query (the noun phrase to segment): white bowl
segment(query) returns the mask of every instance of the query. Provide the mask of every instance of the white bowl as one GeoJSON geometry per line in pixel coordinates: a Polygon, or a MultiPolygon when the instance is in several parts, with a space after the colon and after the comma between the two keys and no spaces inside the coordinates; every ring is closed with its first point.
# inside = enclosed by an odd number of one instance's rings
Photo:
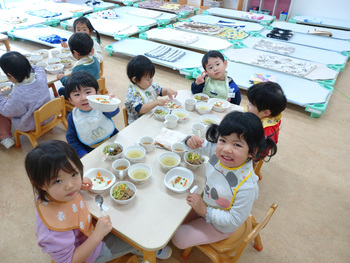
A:
{"type": "Polygon", "coordinates": [[[137,184],[142,184],[148,180],[151,177],[152,171],[151,167],[145,164],[133,164],[135,165],[131,165],[128,171],[128,175],[131,181],[132,181],[137,184]],[[146,177],[138,179],[131,176],[137,171],[138,171],[142,170],[141,173],[146,173],[146,177]]]}
{"type": "Polygon", "coordinates": [[[201,123],[202,123],[209,126],[212,124],[218,124],[219,122],[218,118],[216,116],[208,114],[204,114],[206,115],[202,115],[200,118],[201,123]]]}
{"type": "Polygon", "coordinates": [[[31,63],[35,65],[37,63],[43,60],[43,56],[39,55],[33,55],[28,58],[28,59],[31,63]]]}
{"type": "Polygon", "coordinates": [[[210,98],[208,102],[212,105],[212,109],[217,112],[223,112],[229,108],[231,103],[229,101],[221,99],[214,98],[210,98]]]}
{"type": "Polygon", "coordinates": [[[51,58],[47,59],[47,61],[48,65],[59,64],[60,63],[60,59],[58,58],[51,58]]]}
{"type": "Polygon", "coordinates": [[[172,114],[174,114],[178,116],[179,117],[178,122],[181,122],[187,119],[189,115],[189,112],[187,110],[181,109],[176,109],[172,111],[172,114]]]}
{"type": "Polygon", "coordinates": [[[202,163],[197,165],[198,164],[195,164],[189,163],[187,159],[188,159],[188,155],[191,154],[195,154],[192,152],[187,152],[186,154],[185,152],[184,159],[187,166],[188,167],[192,169],[197,169],[202,166],[204,165],[205,161],[204,157],[199,154],[199,157],[200,155],[202,159],[202,163]]]}
{"type": "Polygon", "coordinates": [[[157,120],[164,121],[166,115],[169,114],[170,110],[166,107],[160,106],[156,106],[158,107],[155,107],[153,111],[154,115],[157,120]],[[155,112],[160,111],[161,111],[165,113],[166,114],[159,114],[155,112]]]}
{"type": "Polygon", "coordinates": [[[70,57],[70,54],[68,53],[60,53],[56,55],[57,58],[62,59],[66,59],[70,57]]]}
{"type": "Polygon", "coordinates": [[[182,105],[180,101],[176,99],[171,100],[173,101],[168,102],[166,106],[171,110],[174,110],[180,108],[182,105]]]}
{"type": "Polygon", "coordinates": [[[2,94],[4,95],[8,95],[12,90],[13,89],[12,84],[11,82],[3,82],[5,83],[0,83],[0,89],[2,94]]]}
{"type": "Polygon", "coordinates": [[[121,102],[119,99],[115,98],[111,98],[107,95],[89,95],[91,96],[87,96],[88,101],[90,106],[95,109],[104,112],[111,112],[116,110],[121,102]]]}
{"type": "Polygon", "coordinates": [[[59,62],[65,66],[63,67],[72,67],[73,65],[73,60],[69,58],[61,58],[59,62]]]}
{"type": "Polygon", "coordinates": [[[44,69],[50,74],[59,74],[61,71],[62,73],[62,71],[64,67],[62,64],[52,64],[54,65],[49,65],[44,69]]]}
{"type": "Polygon", "coordinates": [[[177,193],[183,193],[187,191],[191,186],[193,182],[194,178],[193,172],[188,169],[181,167],[177,167],[172,169],[165,175],[164,179],[164,183],[166,187],[173,191],[177,193]],[[178,176],[185,178],[184,180],[188,179],[187,180],[186,185],[182,188],[183,187],[177,188],[173,186],[172,181],[178,176]]]}
{"type": "Polygon", "coordinates": [[[173,168],[179,165],[181,161],[181,157],[177,154],[173,152],[166,152],[159,155],[158,160],[158,161],[163,169],[167,171],[168,171],[173,168]],[[163,163],[166,161],[170,162],[172,163],[163,163]]]}
{"type": "Polygon", "coordinates": [[[198,102],[202,101],[207,102],[209,100],[209,96],[203,93],[196,93],[198,94],[194,94],[193,96],[198,102]]]}
{"type": "Polygon", "coordinates": [[[33,55],[38,55],[43,56],[43,58],[49,57],[48,56],[48,50],[43,49],[39,49],[41,50],[38,50],[34,52],[33,51],[33,55]]]}
{"type": "Polygon", "coordinates": [[[133,183],[126,181],[120,181],[122,182],[118,182],[111,187],[110,190],[110,195],[113,201],[114,201],[119,204],[126,204],[132,201],[135,197],[137,192],[137,188],[136,187],[133,183]],[[120,184],[126,184],[128,188],[130,188],[134,193],[134,195],[130,198],[125,200],[121,200],[117,199],[113,196],[113,189],[119,185],[120,184]]]}
{"type": "Polygon", "coordinates": [[[120,144],[115,142],[113,143],[109,143],[103,146],[102,149],[102,153],[105,155],[107,153],[109,148],[112,147],[116,150],[118,146],[121,150],[121,152],[117,154],[115,152],[109,153],[107,159],[110,160],[114,160],[118,158],[122,155],[123,151],[123,146],[120,144]]]}
{"type": "Polygon", "coordinates": [[[132,163],[137,163],[141,161],[145,157],[146,153],[146,152],[145,148],[141,146],[135,145],[136,146],[131,146],[124,150],[124,156],[132,163]],[[135,154],[139,154],[134,152],[141,152],[141,156],[137,157],[133,157],[133,156],[129,154],[132,154],[133,151],[135,154]]]}
{"type": "Polygon", "coordinates": [[[57,57],[60,53],[61,55],[60,50],[54,49],[55,50],[51,50],[51,56],[53,57],[57,57]]]}
{"type": "Polygon", "coordinates": [[[206,102],[201,101],[203,102],[198,102],[195,106],[196,109],[199,114],[207,114],[211,111],[212,107],[213,106],[210,103],[206,102]]]}
{"type": "Polygon", "coordinates": [[[47,63],[45,62],[39,62],[35,65],[41,67],[45,69],[47,67],[47,63]]]}
{"type": "Polygon", "coordinates": [[[183,157],[186,151],[186,147],[184,143],[180,142],[176,142],[171,145],[171,148],[172,152],[176,153],[177,154],[181,157],[183,157]]]}
{"type": "Polygon", "coordinates": [[[71,50],[68,48],[61,48],[61,53],[71,53],[71,50]]]}
{"type": "Polygon", "coordinates": [[[101,168],[94,168],[90,169],[84,173],[84,177],[86,177],[90,178],[93,183],[93,187],[88,191],[90,191],[94,193],[100,194],[106,191],[107,190],[115,183],[116,179],[116,178],[113,173],[105,169],[101,168]],[[103,187],[99,187],[97,183],[99,180],[95,178],[98,176],[98,171],[107,183],[108,184],[103,187]]]}

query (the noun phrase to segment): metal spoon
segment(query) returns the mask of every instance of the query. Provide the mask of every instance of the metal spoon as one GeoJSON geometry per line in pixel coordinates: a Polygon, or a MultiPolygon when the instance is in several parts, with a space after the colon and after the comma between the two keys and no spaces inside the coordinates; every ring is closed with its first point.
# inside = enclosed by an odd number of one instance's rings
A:
{"type": "Polygon", "coordinates": [[[113,149],[115,148],[111,147],[109,148],[108,149],[108,150],[106,154],[102,157],[100,161],[103,162],[106,160],[110,153],[111,153],[115,150],[113,149]]]}
{"type": "Polygon", "coordinates": [[[104,216],[105,216],[105,214],[102,206],[103,204],[103,197],[100,195],[96,195],[95,197],[95,201],[100,207],[101,215],[104,216]]]}

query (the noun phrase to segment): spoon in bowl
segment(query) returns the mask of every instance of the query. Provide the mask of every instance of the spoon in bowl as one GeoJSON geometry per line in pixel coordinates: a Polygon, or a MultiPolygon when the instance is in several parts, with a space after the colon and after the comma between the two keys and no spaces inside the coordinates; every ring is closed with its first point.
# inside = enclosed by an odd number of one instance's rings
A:
{"type": "Polygon", "coordinates": [[[106,160],[110,153],[111,153],[115,150],[114,149],[113,147],[109,147],[107,153],[101,158],[101,162],[104,162],[106,160]]]}
{"type": "Polygon", "coordinates": [[[95,197],[95,201],[100,207],[101,215],[104,216],[105,216],[105,214],[102,206],[103,204],[103,197],[100,195],[96,195],[95,197]]]}

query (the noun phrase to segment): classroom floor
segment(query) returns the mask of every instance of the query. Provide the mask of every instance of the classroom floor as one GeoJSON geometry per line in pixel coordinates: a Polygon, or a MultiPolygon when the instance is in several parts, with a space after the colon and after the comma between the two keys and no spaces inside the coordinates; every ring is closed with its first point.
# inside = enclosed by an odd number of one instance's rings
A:
{"type": "MultiPolygon", "coordinates": [[[[258,221],[262,218],[272,203],[277,203],[278,207],[275,214],[261,235],[264,248],[260,253],[253,248],[248,247],[241,258],[240,262],[258,262],[262,263],[281,262],[349,262],[350,254],[349,246],[350,242],[350,199],[348,195],[350,187],[350,180],[345,177],[349,173],[350,139],[349,133],[350,127],[349,113],[350,109],[349,91],[350,69],[348,64],[337,80],[334,91],[325,114],[318,118],[313,118],[301,107],[289,104],[283,115],[282,127],[278,147],[278,154],[262,167],[263,179],[259,182],[260,194],[259,199],[255,202],[252,213],[258,221]]],[[[0,232],[0,262],[50,262],[50,257],[42,252],[36,243],[35,228],[34,196],[24,168],[24,158],[32,148],[28,139],[22,136],[22,149],[13,148],[7,150],[0,144],[0,190],[1,194],[0,201],[1,225],[0,232]]],[[[104,53],[104,74],[106,78],[108,90],[124,100],[129,81],[126,75],[126,67],[129,57],[118,55],[110,56],[104,53]]],[[[156,66],[155,82],[165,87],[170,87],[177,90],[190,88],[191,82],[178,72],[168,68],[156,66]]],[[[165,260],[159,260],[159,262],[177,263],[181,262],[194,263],[211,261],[196,248],[185,262],[181,257],[181,251],[174,249],[172,258],[165,260]]],[[[47,47],[27,41],[10,40],[11,50],[27,53],[47,47]]],[[[63,126],[58,126],[38,140],[57,139],[65,140],[65,131],[63,126]]],[[[118,114],[114,119],[119,130],[124,127],[122,114],[118,114]]],[[[102,47],[116,41],[111,38],[102,36],[102,47]]],[[[246,92],[242,91],[242,106],[247,104],[246,92]]],[[[5,52],[5,46],[0,44],[0,55],[5,52]]]]}

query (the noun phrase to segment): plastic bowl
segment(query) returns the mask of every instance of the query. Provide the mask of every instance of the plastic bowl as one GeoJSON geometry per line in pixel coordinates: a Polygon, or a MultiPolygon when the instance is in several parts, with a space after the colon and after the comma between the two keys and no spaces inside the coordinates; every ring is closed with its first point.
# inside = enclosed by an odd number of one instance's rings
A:
{"type": "Polygon", "coordinates": [[[200,167],[204,165],[205,161],[204,157],[202,155],[202,163],[197,165],[189,163],[187,160],[188,158],[188,154],[192,153],[193,154],[192,152],[187,152],[186,154],[185,152],[184,158],[185,164],[186,162],[187,167],[194,170],[194,169],[198,169],[200,167]]]}
{"type": "Polygon", "coordinates": [[[35,65],[41,67],[44,69],[47,67],[47,63],[45,62],[39,62],[35,65]]]}
{"type": "Polygon", "coordinates": [[[212,124],[218,124],[219,122],[218,118],[216,116],[208,114],[204,114],[206,115],[202,115],[200,118],[201,123],[202,123],[209,126],[212,124]]]}
{"type": "Polygon", "coordinates": [[[124,150],[124,154],[127,159],[132,163],[137,163],[141,161],[145,157],[146,153],[146,152],[145,148],[141,146],[135,145],[136,146],[131,146],[124,150]],[[139,151],[141,154],[141,156],[139,156],[139,152],[138,154],[139,151]],[[136,155],[137,155],[139,157],[133,157],[136,155]]]}
{"type": "Polygon", "coordinates": [[[70,57],[70,54],[68,53],[60,53],[56,55],[57,58],[62,59],[66,59],[70,57]]]}
{"type": "Polygon", "coordinates": [[[61,48],[61,53],[71,53],[71,50],[68,48],[61,48]]]}
{"type": "Polygon", "coordinates": [[[173,152],[165,152],[158,156],[158,161],[163,169],[167,171],[168,171],[173,168],[174,168],[179,165],[181,161],[181,157],[177,154],[173,152]],[[165,159],[169,161],[174,161],[174,163],[169,165],[165,164],[164,163],[165,159]]]}
{"type": "Polygon", "coordinates": [[[180,101],[176,99],[173,99],[173,100],[167,103],[166,108],[167,106],[170,110],[174,110],[180,108],[182,105],[180,101]]]}
{"type": "Polygon", "coordinates": [[[60,63],[60,59],[58,58],[51,58],[47,59],[47,61],[48,65],[59,64],[60,63]]]}
{"type": "Polygon", "coordinates": [[[12,83],[10,82],[3,82],[5,83],[0,83],[0,88],[1,92],[3,95],[7,95],[11,92],[13,88],[12,87],[12,83]]]}
{"type": "Polygon", "coordinates": [[[86,177],[90,178],[93,183],[93,186],[89,191],[93,192],[94,193],[100,194],[106,191],[107,190],[115,183],[116,179],[116,178],[113,173],[105,169],[101,168],[94,168],[90,169],[84,173],[84,177],[86,177]],[[95,178],[98,176],[98,171],[104,179],[108,184],[104,187],[101,187],[95,186],[96,183],[93,182],[97,182],[99,181],[95,178]]]}
{"type": "Polygon", "coordinates": [[[112,147],[115,149],[117,148],[115,147],[119,147],[122,151],[118,154],[112,152],[111,154],[110,152],[107,158],[109,160],[114,160],[118,158],[122,155],[123,151],[123,146],[120,144],[115,142],[113,143],[109,143],[102,147],[102,152],[105,156],[105,153],[107,153],[109,148],[112,147]]]}
{"type": "Polygon", "coordinates": [[[176,109],[172,111],[172,114],[174,114],[178,116],[179,117],[178,122],[181,122],[187,119],[189,115],[189,112],[187,110],[181,109],[176,109]]]}
{"type": "Polygon", "coordinates": [[[202,101],[207,102],[209,100],[209,96],[203,93],[196,93],[198,94],[194,94],[193,96],[198,102],[202,101]]]}
{"type": "Polygon", "coordinates": [[[206,102],[201,101],[203,102],[198,102],[195,106],[196,109],[199,114],[207,114],[211,111],[212,107],[213,106],[210,103],[206,102]]]}
{"type": "Polygon", "coordinates": [[[43,60],[43,56],[39,55],[33,55],[28,58],[28,59],[31,63],[35,65],[37,63],[43,60]]]}
{"type": "Polygon", "coordinates": [[[126,181],[120,181],[122,182],[118,182],[111,187],[110,190],[110,195],[113,201],[114,201],[119,204],[123,204],[123,205],[128,203],[132,201],[135,197],[137,192],[137,188],[136,187],[133,183],[126,181]],[[133,192],[134,190],[134,194],[131,198],[124,200],[120,200],[113,197],[113,189],[120,184],[126,184],[133,192]]]}
{"type": "Polygon", "coordinates": [[[151,167],[145,164],[133,164],[135,165],[131,165],[128,171],[128,175],[131,181],[132,181],[137,184],[142,184],[144,183],[151,177],[152,171],[151,167]],[[136,171],[138,171],[142,173],[146,173],[147,176],[143,178],[136,178],[132,177],[136,171]]]}
{"type": "Polygon", "coordinates": [[[48,50],[43,49],[39,49],[41,50],[38,50],[34,52],[33,51],[33,55],[39,55],[43,57],[44,58],[48,57],[48,50]]]}
{"type": "Polygon", "coordinates": [[[170,110],[166,107],[162,106],[159,106],[155,107],[153,111],[154,115],[157,120],[164,121],[165,117],[165,115],[169,114],[170,110]],[[155,112],[160,111],[161,111],[165,113],[166,114],[159,114],[155,112]]]}
{"type": "Polygon", "coordinates": [[[62,64],[52,64],[54,65],[49,65],[44,69],[50,74],[59,74],[61,71],[62,73],[62,71],[64,67],[62,64]]]}
{"type": "Polygon", "coordinates": [[[64,67],[72,67],[73,63],[73,60],[69,58],[62,58],[61,60],[60,58],[60,63],[64,65],[64,67]]]}
{"type": "Polygon", "coordinates": [[[227,110],[230,106],[231,103],[228,101],[220,99],[215,98],[209,99],[208,103],[209,102],[212,106],[212,109],[217,112],[223,112],[227,110]]]}
{"type": "Polygon", "coordinates": [[[121,102],[119,99],[115,98],[111,98],[107,95],[89,95],[91,96],[87,96],[88,101],[90,106],[95,109],[104,112],[111,112],[116,110],[121,102]]]}
{"type": "Polygon", "coordinates": [[[193,172],[188,169],[181,167],[177,167],[172,169],[165,175],[164,179],[164,183],[167,188],[177,193],[183,193],[187,191],[191,186],[193,182],[194,178],[193,172]],[[186,185],[182,188],[175,188],[171,182],[172,181],[179,176],[180,176],[186,179],[187,179],[186,185]]]}

